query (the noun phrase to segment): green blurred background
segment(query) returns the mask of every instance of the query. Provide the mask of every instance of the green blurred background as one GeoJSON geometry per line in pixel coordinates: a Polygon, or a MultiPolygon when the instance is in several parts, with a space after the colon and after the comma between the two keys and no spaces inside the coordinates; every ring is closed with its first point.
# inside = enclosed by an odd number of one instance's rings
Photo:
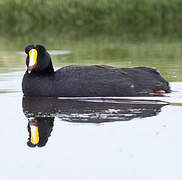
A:
{"type": "Polygon", "coordinates": [[[25,67],[25,56],[20,56],[16,51],[23,51],[26,44],[44,44],[48,50],[68,50],[72,53],[68,55],[52,56],[53,62],[56,67],[72,64],[107,64],[122,67],[144,66],[157,67],[168,81],[182,81],[182,73],[181,69],[182,65],[182,50],[181,52],[182,44],[181,28],[182,12],[182,0],[176,0],[108,0],[54,0],[50,1],[46,0],[14,0],[0,0],[0,67],[0,72],[5,72],[14,71],[19,68],[25,67]]]}

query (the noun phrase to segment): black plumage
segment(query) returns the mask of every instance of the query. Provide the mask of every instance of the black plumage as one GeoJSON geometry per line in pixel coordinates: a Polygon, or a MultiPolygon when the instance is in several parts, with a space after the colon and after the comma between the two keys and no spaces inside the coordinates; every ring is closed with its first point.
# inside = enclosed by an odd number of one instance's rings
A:
{"type": "Polygon", "coordinates": [[[28,68],[23,78],[22,85],[23,92],[25,96],[53,96],[82,97],[80,96],[88,97],[125,96],[134,96],[143,94],[147,94],[162,90],[168,93],[170,92],[169,84],[160,74],[156,69],[145,67],[125,68],[121,68],[109,66],[102,65],[80,66],[76,65],[66,66],[55,71],[54,70],[50,56],[46,50],[42,45],[30,45],[25,48],[27,55],[26,63],[28,68]],[[38,53],[37,59],[37,63],[31,68],[31,73],[28,73],[29,68],[29,51],[32,49],[36,49],[38,53]]]}

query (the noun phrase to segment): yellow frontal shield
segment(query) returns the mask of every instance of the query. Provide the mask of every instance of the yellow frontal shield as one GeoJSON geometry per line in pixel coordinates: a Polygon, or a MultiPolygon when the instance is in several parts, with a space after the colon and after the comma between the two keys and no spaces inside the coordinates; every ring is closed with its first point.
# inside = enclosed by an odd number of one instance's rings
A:
{"type": "Polygon", "coordinates": [[[29,52],[29,67],[32,66],[34,66],[37,62],[37,56],[38,54],[36,49],[31,49],[29,52]]]}
{"type": "Polygon", "coordinates": [[[38,127],[33,125],[30,125],[31,133],[31,143],[35,145],[38,144],[39,140],[39,134],[38,127]]]}

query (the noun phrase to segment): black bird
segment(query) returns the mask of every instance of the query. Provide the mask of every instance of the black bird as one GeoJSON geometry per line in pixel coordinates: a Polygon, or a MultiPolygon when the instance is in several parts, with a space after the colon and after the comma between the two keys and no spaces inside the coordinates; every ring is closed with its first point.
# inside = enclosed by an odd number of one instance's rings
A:
{"type": "Polygon", "coordinates": [[[46,50],[44,46],[40,45],[28,45],[25,49],[27,56],[26,60],[27,70],[23,78],[22,85],[23,92],[25,96],[43,96],[60,97],[58,96],[67,97],[112,97],[133,96],[149,94],[154,93],[168,93],[171,91],[168,83],[160,74],[156,69],[145,67],[123,68],[101,65],[80,66],[76,65],[72,65],[63,67],[55,71],[52,64],[51,58],[49,54],[46,50]]]}

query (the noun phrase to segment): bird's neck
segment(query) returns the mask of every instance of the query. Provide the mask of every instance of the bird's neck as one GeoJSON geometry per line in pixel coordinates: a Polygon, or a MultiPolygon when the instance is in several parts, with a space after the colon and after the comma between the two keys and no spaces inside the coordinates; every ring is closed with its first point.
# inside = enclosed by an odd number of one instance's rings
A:
{"type": "MultiPolygon", "coordinates": [[[[54,68],[52,67],[47,67],[47,68],[40,71],[32,70],[32,73],[31,71],[30,75],[37,75],[35,76],[40,75],[50,75],[54,74],[54,68]]],[[[28,72],[28,71],[27,69],[26,73],[29,74],[28,72]]]]}

